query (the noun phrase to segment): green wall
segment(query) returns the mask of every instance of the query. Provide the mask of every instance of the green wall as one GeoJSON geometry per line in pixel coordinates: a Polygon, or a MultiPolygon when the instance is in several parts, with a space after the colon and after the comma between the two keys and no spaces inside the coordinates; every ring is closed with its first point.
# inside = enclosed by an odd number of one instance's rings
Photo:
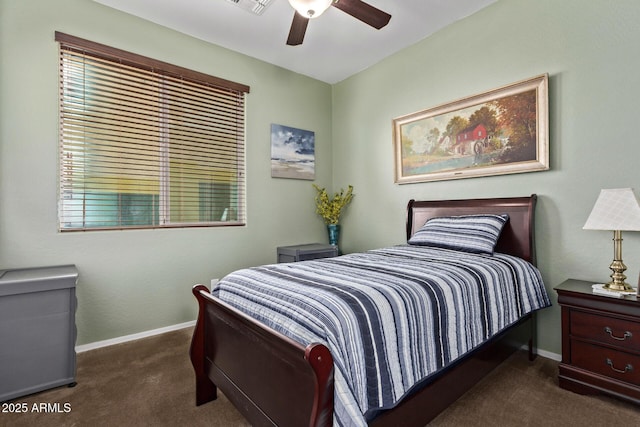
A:
{"type": "MultiPolygon", "coordinates": [[[[405,205],[410,198],[426,199],[538,195],[536,230],[538,263],[555,305],[539,315],[539,346],[545,350],[560,354],[560,312],[553,287],[570,277],[599,281],[607,281],[613,253],[612,233],[581,230],[601,188],[635,187],[636,195],[640,195],[640,146],[636,132],[640,91],[638,43],[640,39],[640,3],[635,0],[562,0],[500,0],[487,8],[390,57],[333,87],[333,181],[336,186],[353,184],[357,195],[343,223],[343,250],[353,251],[403,242],[405,205]],[[404,185],[394,184],[392,133],[391,119],[536,76],[549,73],[550,171],[404,185]]],[[[637,284],[640,262],[640,233],[626,232],[624,236],[624,258],[630,283],[637,284]]]]}
{"type": "MultiPolygon", "coordinates": [[[[0,269],[74,263],[81,273],[78,285],[78,345],[176,324],[194,319],[196,308],[189,289],[195,283],[205,283],[236,268],[275,261],[275,246],[327,240],[322,222],[314,213],[311,182],[270,178],[270,123],[277,123],[316,131],[316,183],[335,190],[353,184],[356,195],[343,220],[342,245],[346,252],[403,243],[405,206],[409,198],[424,199],[539,195],[536,228],[538,263],[555,303],[553,287],[568,277],[605,281],[613,254],[610,232],[581,230],[601,188],[632,187],[640,194],[635,127],[640,91],[638,41],[640,37],[640,4],[635,0],[501,0],[348,79],[331,86],[146,22],[87,0],[0,0],[0,269]],[[247,101],[248,226],[244,227],[76,233],[57,233],[57,45],[52,37],[57,30],[252,86],[247,101]],[[405,185],[394,184],[391,119],[544,73],[549,73],[550,171],[405,185]]],[[[557,304],[539,315],[540,348],[560,353],[560,312],[557,304]]],[[[640,264],[640,232],[624,234],[624,258],[630,283],[637,282],[640,264]]]]}
{"type": "Polygon", "coordinates": [[[210,284],[210,280],[240,267],[276,262],[276,246],[326,240],[324,224],[314,212],[314,191],[310,181],[270,178],[270,124],[275,123],[316,131],[316,184],[331,187],[331,89],[329,85],[181,34],[103,6],[90,0],[0,0],[0,268],[14,268],[74,263],[79,270],[77,324],[79,345],[187,322],[196,318],[196,304],[190,288],[196,283],[210,284]],[[53,38],[56,30],[248,85],[246,143],[248,221],[246,227],[62,233],[57,232],[58,113],[57,101],[58,46],[53,38]]]}

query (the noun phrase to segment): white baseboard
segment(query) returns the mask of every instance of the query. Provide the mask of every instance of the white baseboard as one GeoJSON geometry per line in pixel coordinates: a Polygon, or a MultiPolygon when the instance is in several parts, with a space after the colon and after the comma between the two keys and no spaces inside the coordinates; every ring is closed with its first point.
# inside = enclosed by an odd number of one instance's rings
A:
{"type": "MultiPolygon", "coordinates": [[[[100,348],[127,342],[156,335],[195,326],[196,320],[156,329],[134,334],[124,336],[107,340],[76,346],[76,353],[79,353],[100,348]]],[[[557,361],[561,361],[561,355],[559,354],[537,348],[537,355],[557,361]]],[[[528,346],[523,346],[522,349],[527,350],[528,346]]]]}
{"type": "Polygon", "coordinates": [[[96,342],[87,344],[79,345],[75,347],[76,353],[79,353],[100,348],[123,343],[139,339],[153,336],[168,332],[195,326],[196,320],[187,322],[156,329],[106,340],[96,342]]]}
{"type": "Polygon", "coordinates": [[[537,354],[543,357],[554,360],[558,362],[562,360],[562,358],[561,354],[551,352],[544,350],[542,350],[538,348],[537,350],[537,354]]]}

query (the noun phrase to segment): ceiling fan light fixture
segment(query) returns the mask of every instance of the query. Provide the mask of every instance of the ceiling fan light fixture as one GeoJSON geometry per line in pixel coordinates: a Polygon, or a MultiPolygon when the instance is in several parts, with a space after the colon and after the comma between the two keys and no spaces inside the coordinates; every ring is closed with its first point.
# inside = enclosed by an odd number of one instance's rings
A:
{"type": "Polygon", "coordinates": [[[316,18],[329,8],[333,2],[333,0],[288,0],[291,6],[302,16],[306,18],[316,18]]]}

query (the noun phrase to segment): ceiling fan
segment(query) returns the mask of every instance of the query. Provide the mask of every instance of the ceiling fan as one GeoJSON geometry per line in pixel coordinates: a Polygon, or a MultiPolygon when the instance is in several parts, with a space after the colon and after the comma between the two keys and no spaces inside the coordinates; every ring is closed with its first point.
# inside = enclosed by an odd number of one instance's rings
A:
{"type": "Polygon", "coordinates": [[[335,7],[369,25],[377,29],[384,27],[389,21],[392,16],[360,0],[288,0],[291,6],[296,10],[287,40],[287,45],[302,45],[309,19],[316,18],[319,16],[331,6],[335,7]]]}

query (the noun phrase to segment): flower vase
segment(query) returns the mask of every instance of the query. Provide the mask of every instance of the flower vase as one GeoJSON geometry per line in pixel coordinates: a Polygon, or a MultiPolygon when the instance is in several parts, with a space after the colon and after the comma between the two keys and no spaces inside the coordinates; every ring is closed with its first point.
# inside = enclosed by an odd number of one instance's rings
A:
{"type": "Polygon", "coordinates": [[[329,239],[329,242],[331,245],[338,246],[339,235],[340,229],[340,225],[338,224],[328,224],[327,227],[329,239]]]}

